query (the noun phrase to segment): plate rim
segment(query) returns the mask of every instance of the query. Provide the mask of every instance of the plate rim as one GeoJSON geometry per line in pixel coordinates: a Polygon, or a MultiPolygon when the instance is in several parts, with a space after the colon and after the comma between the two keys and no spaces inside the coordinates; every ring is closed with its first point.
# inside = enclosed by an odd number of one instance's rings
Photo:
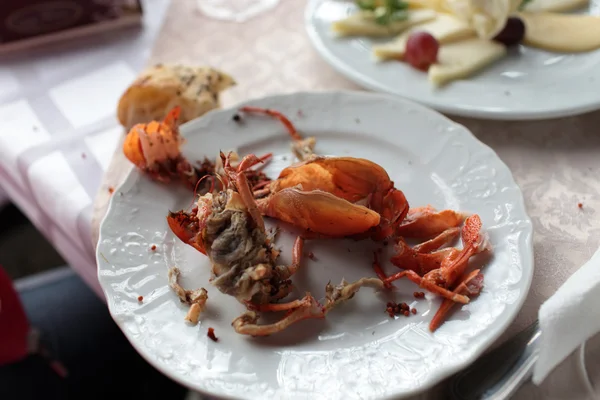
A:
{"type": "Polygon", "coordinates": [[[312,21],[318,6],[326,0],[308,0],[304,13],[304,20],[305,30],[312,46],[325,62],[337,72],[362,87],[379,93],[390,94],[411,101],[420,103],[440,113],[461,117],[503,121],[526,121],[549,120],[580,115],[600,110],[600,95],[595,102],[589,102],[583,105],[548,108],[542,111],[490,111],[467,107],[455,106],[425,99],[419,99],[391,90],[387,90],[373,83],[363,75],[332,54],[322,40],[320,35],[312,21]]]}
{"type": "MultiPolygon", "coordinates": [[[[515,180],[511,170],[491,147],[481,141],[465,126],[454,121],[437,111],[408,99],[387,93],[349,90],[328,90],[326,91],[299,91],[288,93],[262,96],[241,101],[224,108],[214,109],[200,117],[189,121],[179,127],[183,136],[193,130],[195,125],[217,114],[230,112],[244,105],[259,105],[262,101],[270,99],[275,100],[285,97],[324,96],[324,97],[345,96],[360,98],[367,102],[369,98],[386,98],[391,101],[402,103],[404,107],[418,110],[419,113],[432,114],[457,128],[465,139],[473,141],[494,156],[499,167],[504,168],[508,179],[519,194],[515,193],[515,200],[522,209],[524,214],[521,220],[526,223],[523,229],[525,248],[529,255],[524,254],[525,261],[524,265],[529,265],[529,273],[524,269],[522,280],[526,279],[522,295],[516,302],[505,323],[485,340],[471,355],[455,365],[450,365],[420,386],[403,392],[377,397],[379,399],[398,399],[416,395],[425,392],[444,380],[465,368],[481,356],[511,325],[521,310],[530,292],[535,270],[533,239],[533,223],[526,207],[522,190],[515,180]]],[[[101,257],[101,244],[104,237],[106,222],[113,211],[118,197],[113,195],[110,199],[106,212],[100,223],[98,241],[95,251],[95,258],[99,283],[106,300],[111,317],[140,356],[166,376],[190,390],[218,399],[238,399],[242,398],[213,393],[198,387],[192,387],[188,381],[171,372],[169,368],[154,360],[136,342],[129,331],[123,328],[123,324],[116,316],[114,312],[114,304],[109,300],[108,285],[103,284],[103,279],[100,273],[101,257]]],[[[135,184],[135,180],[144,178],[132,164],[125,177],[120,184],[115,187],[115,194],[124,188],[135,184]]]]}

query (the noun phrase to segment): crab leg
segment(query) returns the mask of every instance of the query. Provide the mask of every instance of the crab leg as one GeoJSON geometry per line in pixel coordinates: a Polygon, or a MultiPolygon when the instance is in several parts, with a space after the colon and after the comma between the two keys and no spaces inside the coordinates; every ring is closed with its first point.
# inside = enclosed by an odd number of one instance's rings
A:
{"type": "Polygon", "coordinates": [[[379,279],[383,282],[384,282],[384,286],[387,288],[391,287],[391,284],[386,282],[387,277],[381,266],[378,258],[377,251],[376,251],[372,254],[374,255],[373,266],[375,273],[379,279]]]}
{"type": "Polygon", "coordinates": [[[285,115],[278,111],[270,109],[250,106],[240,107],[240,111],[248,113],[257,113],[266,115],[278,119],[285,127],[289,134],[293,138],[292,149],[299,160],[303,161],[311,157],[314,153],[314,148],[316,141],[314,137],[310,137],[305,139],[300,135],[293,124],[285,115]]]}
{"type": "Polygon", "coordinates": [[[325,317],[325,313],[323,308],[308,292],[305,297],[298,301],[301,305],[291,311],[280,320],[273,324],[259,325],[257,324],[259,316],[255,311],[249,311],[244,313],[233,321],[232,325],[237,333],[254,336],[267,336],[284,330],[293,324],[301,320],[314,318],[321,319],[325,317]]]}
{"type": "MultiPolygon", "coordinates": [[[[263,188],[271,183],[271,181],[263,181],[253,186],[253,189],[252,187],[256,197],[256,191],[263,188]]],[[[268,194],[270,190],[269,190],[263,194],[268,194]]]]}
{"type": "MultiPolygon", "coordinates": [[[[470,273],[457,287],[453,292],[457,294],[474,296],[479,294],[483,285],[483,274],[481,274],[479,268],[470,273]]],[[[452,300],[444,299],[440,307],[431,321],[429,327],[430,331],[433,332],[441,326],[445,320],[451,309],[456,304],[452,300]]]]}
{"type": "Polygon", "coordinates": [[[266,166],[268,162],[272,159],[273,155],[272,153],[267,153],[262,156],[258,158],[258,161],[263,164],[256,169],[261,169],[265,166],[266,166]]]}
{"type": "Polygon", "coordinates": [[[278,276],[283,280],[288,279],[297,272],[300,266],[301,262],[304,244],[304,239],[302,236],[298,236],[295,241],[292,251],[292,262],[290,266],[278,266],[277,269],[278,276]]]}
{"type": "Polygon", "coordinates": [[[441,274],[446,287],[452,287],[456,281],[465,271],[468,266],[468,262],[470,257],[487,249],[489,245],[487,241],[487,236],[481,234],[482,223],[480,217],[475,214],[468,217],[462,230],[462,233],[464,246],[461,252],[451,261],[450,265],[443,265],[440,269],[441,274]]]}
{"type": "Polygon", "coordinates": [[[194,290],[187,290],[182,287],[179,282],[180,274],[180,270],[176,267],[171,267],[168,271],[168,283],[171,288],[177,295],[182,303],[190,304],[190,308],[185,318],[185,320],[194,324],[198,322],[200,315],[206,307],[206,303],[208,299],[208,294],[206,289],[202,288],[194,290]]]}
{"type": "Polygon", "coordinates": [[[430,253],[443,247],[449,244],[453,241],[459,236],[461,231],[459,227],[455,227],[447,229],[434,238],[413,247],[413,250],[417,253],[430,253]]]}
{"type": "Polygon", "coordinates": [[[295,241],[292,253],[292,265],[288,269],[290,276],[296,273],[296,272],[300,266],[302,255],[304,244],[304,239],[300,236],[298,236],[295,241]]]}
{"type": "Polygon", "coordinates": [[[326,287],[326,304],[324,308],[326,314],[327,313],[336,306],[351,298],[359,291],[361,287],[371,287],[375,289],[383,289],[385,285],[384,281],[376,278],[368,278],[364,277],[352,283],[348,283],[343,279],[341,283],[334,288],[329,282],[326,287]]]}
{"type": "Polygon", "coordinates": [[[285,303],[274,303],[268,304],[252,305],[248,304],[249,309],[261,312],[272,312],[289,310],[293,310],[300,307],[305,305],[305,300],[296,300],[285,303]]]}
{"type": "MultiPolygon", "coordinates": [[[[231,173],[230,179],[236,183],[238,192],[247,208],[249,213],[256,224],[262,231],[265,231],[264,221],[249,186],[247,177],[244,173],[245,170],[261,162],[262,162],[259,158],[252,154],[245,156],[239,164],[236,172],[231,173]]],[[[221,157],[224,161],[224,165],[227,171],[230,165],[229,158],[227,157],[221,152],[221,157]]]]}
{"type": "Polygon", "coordinates": [[[270,109],[251,106],[245,106],[241,108],[240,107],[240,111],[248,113],[258,113],[267,115],[275,118],[279,120],[286,128],[291,137],[295,140],[302,140],[302,137],[298,133],[296,129],[292,123],[285,115],[278,111],[270,109]]]}
{"type": "Polygon", "coordinates": [[[427,279],[420,276],[412,270],[406,270],[395,274],[388,277],[384,282],[384,284],[389,284],[394,281],[405,277],[409,279],[423,288],[431,292],[439,295],[454,302],[465,304],[469,304],[469,298],[463,295],[457,294],[449,290],[442,287],[438,286],[433,282],[427,279]]]}
{"type": "Polygon", "coordinates": [[[415,271],[417,273],[422,276],[431,271],[441,268],[442,265],[449,260],[454,258],[458,255],[459,250],[452,248],[447,248],[430,253],[421,253],[412,248],[411,248],[401,237],[395,247],[396,254],[390,260],[393,264],[402,269],[415,271]]]}
{"type": "Polygon", "coordinates": [[[457,278],[463,274],[468,266],[468,262],[470,257],[487,249],[489,244],[486,235],[481,234],[482,223],[480,217],[476,214],[467,218],[463,227],[462,232],[464,247],[460,252],[452,250],[442,262],[440,267],[427,273],[421,278],[418,274],[411,270],[404,271],[387,278],[386,282],[390,282],[401,278],[405,276],[421,286],[450,300],[461,302],[468,301],[468,297],[450,292],[447,288],[452,288],[457,278]]]}

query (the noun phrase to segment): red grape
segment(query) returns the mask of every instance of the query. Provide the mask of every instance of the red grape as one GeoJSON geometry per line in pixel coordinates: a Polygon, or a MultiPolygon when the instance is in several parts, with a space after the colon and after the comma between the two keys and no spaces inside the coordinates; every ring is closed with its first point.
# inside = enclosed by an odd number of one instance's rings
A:
{"type": "Polygon", "coordinates": [[[501,32],[493,39],[508,46],[512,46],[517,44],[521,42],[525,35],[525,27],[524,22],[520,19],[516,17],[510,17],[507,21],[505,26],[501,32]]]}
{"type": "Polygon", "coordinates": [[[407,41],[406,45],[405,60],[412,66],[417,69],[427,71],[430,65],[436,62],[439,48],[439,43],[432,35],[426,32],[415,32],[410,35],[407,41]]]}

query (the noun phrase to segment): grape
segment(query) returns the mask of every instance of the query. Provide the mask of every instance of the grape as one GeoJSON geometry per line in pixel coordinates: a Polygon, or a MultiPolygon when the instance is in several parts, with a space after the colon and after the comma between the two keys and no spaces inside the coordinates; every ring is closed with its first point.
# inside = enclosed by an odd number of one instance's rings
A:
{"type": "Polygon", "coordinates": [[[430,65],[436,62],[439,48],[439,43],[432,35],[426,32],[415,32],[410,35],[407,41],[406,45],[405,60],[412,66],[417,69],[427,71],[430,65]]]}
{"type": "Polygon", "coordinates": [[[505,26],[502,31],[495,36],[494,40],[508,46],[516,45],[522,41],[525,35],[525,26],[522,20],[516,17],[510,17],[507,21],[505,26]]]}

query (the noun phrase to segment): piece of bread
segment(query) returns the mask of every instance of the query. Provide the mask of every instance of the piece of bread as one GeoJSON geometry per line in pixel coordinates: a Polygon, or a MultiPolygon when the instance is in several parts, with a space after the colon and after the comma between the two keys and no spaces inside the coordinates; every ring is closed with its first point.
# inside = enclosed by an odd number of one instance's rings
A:
{"type": "Polygon", "coordinates": [[[147,123],[153,120],[161,121],[173,107],[180,105],[181,113],[178,123],[181,124],[198,117],[213,109],[220,107],[219,94],[224,90],[236,84],[232,77],[211,67],[200,67],[181,65],[168,65],[158,64],[143,71],[123,94],[120,99],[117,112],[120,123],[128,130],[137,123],[147,123]]]}

